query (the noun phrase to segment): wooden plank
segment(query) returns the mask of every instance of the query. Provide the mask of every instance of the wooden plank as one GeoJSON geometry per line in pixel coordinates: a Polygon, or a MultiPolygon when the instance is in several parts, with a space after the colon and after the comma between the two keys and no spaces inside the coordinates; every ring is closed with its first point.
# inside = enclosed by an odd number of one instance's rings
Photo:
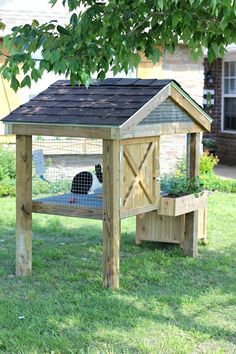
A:
{"type": "Polygon", "coordinates": [[[151,142],[155,142],[157,141],[157,137],[155,136],[156,137],[144,136],[146,137],[139,138],[123,139],[121,140],[120,144],[125,145],[125,146],[128,145],[143,144],[147,144],[151,142]]]}
{"type": "Polygon", "coordinates": [[[133,130],[144,118],[162,103],[170,94],[170,85],[168,85],[163,88],[151,99],[145,104],[136,112],[125,122],[122,124],[121,129],[121,136],[126,133],[133,130]]]}
{"type": "Polygon", "coordinates": [[[158,204],[150,204],[148,205],[140,206],[136,208],[128,209],[121,208],[120,215],[121,219],[129,217],[134,216],[145,213],[152,211],[156,211],[158,207],[158,204]]]}
{"type": "Polygon", "coordinates": [[[105,139],[115,139],[117,133],[116,128],[112,127],[88,127],[76,126],[56,125],[50,124],[52,125],[42,124],[12,124],[11,134],[22,135],[30,135],[55,136],[78,137],[92,138],[105,139]]]}
{"type": "Polygon", "coordinates": [[[192,103],[184,97],[173,85],[170,85],[170,94],[171,98],[175,101],[178,106],[185,110],[192,118],[195,122],[201,126],[203,131],[208,131],[208,133],[211,129],[211,123],[204,115],[200,110],[200,106],[198,109],[196,106],[197,105],[192,103]]]}
{"type": "MultiPolygon", "coordinates": [[[[186,214],[185,223],[185,230],[183,244],[183,251],[186,256],[196,257],[198,253],[197,249],[198,231],[198,227],[199,223],[198,218],[199,216],[198,211],[193,211],[186,214]]],[[[199,175],[200,157],[200,133],[191,133],[190,136],[190,145],[189,168],[189,175],[191,179],[199,175]]]]}
{"type": "Polygon", "coordinates": [[[154,197],[150,193],[146,186],[145,181],[144,183],[143,176],[144,174],[142,170],[145,165],[150,156],[153,152],[156,144],[155,143],[151,143],[148,147],[143,159],[141,162],[140,166],[138,166],[127,149],[124,148],[123,154],[135,177],[131,185],[127,194],[124,199],[123,205],[125,206],[129,198],[132,194],[134,187],[139,184],[142,189],[148,200],[151,204],[155,203],[154,197]]]}
{"type": "Polygon", "coordinates": [[[97,208],[91,209],[79,207],[69,206],[59,204],[45,203],[41,202],[33,201],[32,206],[32,211],[33,213],[37,213],[53,215],[57,215],[73,217],[84,218],[90,219],[103,220],[103,210],[97,208]]]}
{"type": "Polygon", "coordinates": [[[206,208],[199,209],[198,214],[198,238],[203,244],[206,243],[207,239],[207,208],[205,207],[206,208]]]}
{"type": "Polygon", "coordinates": [[[189,174],[190,178],[193,178],[199,175],[200,161],[200,154],[201,150],[200,147],[201,141],[201,137],[200,133],[193,133],[191,134],[190,135],[190,148],[189,165],[189,174]]]}
{"type": "Polygon", "coordinates": [[[122,139],[139,138],[147,136],[151,137],[154,136],[166,135],[183,134],[199,132],[202,132],[202,128],[195,123],[190,121],[191,122],[179,122],[167,123],[151,124],[139,125],[134,128],[134,130],[128,132],[124,131],[121,136],[122,139]]]}
{"type": "MultiPolygon", "coordinates": [[[[136,219],[136,244],[140,244],[142,240],[149,241],[153,241],[173,243],[180,244],[180,248],[183,249],[183,245],[185,233],[185,214],[177,216],[168,216],[158,215],[155,211],[151,212],[145,212],[145,210],[143,214],[139,214],[136,219]]],[[[205,211],[206,213],[206,208],[199,210],[198,240],[205,242],[206,233],[205,224],[206,218],[205,211]]]]}
{"type": "Polygon", "coordinates": [[[185,218],[185,214],[177,217],[166,216],[162,216],[158,215],[154,210],[153,212],[149,212],[144,214],[141,214],[136,217],[136,244],[140,244],[143,240],[147,241],[151,241],[172,243],[176,243],[176,244],[180,243],[181,236],[183,232],[183,227],[185,218]]]}
{"type": "Polygon", "coordinates": [[[104,287],[114,289],[112,290],[119,288],[119,259],[120,237],[120,172],[119,168],[120,164],[120,149],[119,142],[110,140],[103,140],[103,167],[104,211],[103,234],[104,273],[103,280],[104,287]]]}
{"type": "Polygon", "coordinates": [[[184,214],[189,212],[198,210],[207,206],[208,198],[208,192],[203,192],[197,197],[193,194],[175,198],[165,197],[161,197],[160,200],[159,204],[158,213],[160,215],[172,216],[176,216],[184,214]]]}
{"type": "Polygon", "coordinates": [[[183,246],[183,251],[186,256],[195,257],[199,256],[198,255],[198,250],[197,246],[198,238],[198,211],[196,211],[185,214],[185,228],[184,239],[181,243],[183,246]]]}
{"type": "Polygon", "coordinates": [[[158,137],[144,137],[146,138],[134,139],[129,139],[121,140],[120,144],[123,148],[123,161],[122,184],[121,194],[123,199],[122,215],[127,215],[126,210],[131,210],[130,215],[135,215],[137,207],[140,214],[140,209],[148,205],[156,205],[158,197],[157,194],[158,187],[157,178],[157,154],[159,150],[157,149],[158,137]]]}
{"type": "Polygon", "coordinates": [[[23,275],[23,276],[31,274],[32,268],[32,136],[16,136],[16,275],[23,275]]]}

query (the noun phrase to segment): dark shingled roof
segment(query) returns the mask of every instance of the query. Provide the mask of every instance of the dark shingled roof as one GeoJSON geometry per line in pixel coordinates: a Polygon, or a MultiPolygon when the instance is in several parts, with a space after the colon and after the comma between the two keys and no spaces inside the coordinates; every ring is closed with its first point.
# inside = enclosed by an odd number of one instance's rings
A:
{"type": "Polygon", "coordinates": [[[47,89],[25,104],[16,109],[3,120],[4,122],[25,123],[60,124],[105,126],[120,126],[125,122],[164,87],[173,80],[137,79],[123,79],[111,78],[103,81],[95,81],[95,83],[87,88],[83,86],[71,86],[69,81],[65,80],[61,80],[54,83],[47,89]]]}

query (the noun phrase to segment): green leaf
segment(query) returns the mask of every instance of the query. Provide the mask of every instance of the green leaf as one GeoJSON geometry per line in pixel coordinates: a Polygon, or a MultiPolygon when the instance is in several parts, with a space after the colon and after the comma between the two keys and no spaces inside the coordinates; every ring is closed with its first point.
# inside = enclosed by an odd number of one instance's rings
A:
{"type": "Polygon", "coordinates": [[[154,63],[152,64],[156,64],[159,61],[162,54],[161,50],[159,48],[155,47],[154,48],[153,47],[148,55],[148,58],[154,63]]]}
{"type": "Polygon", "coordinates": [[[76,9],[77,5],[77,0],[68,0],[68,6],[70,11],[72,11],[76,9]]]}
{"type": "Polygon", "coordinates": [[[76,14],[77,13],[73,13],[70,19],[70,22],[73,27],[76,27],[78,23],[78,18],[76,14]]]}
{"type": "Polygon", "coordinates": [[[0,21],[0,30],[5,30],[6,26],[3,22],[0,21]]]}
{"type": "Polygon", "coordinates": [[[137,53],[130,53],[129,62],[130,66],[133,67],[137,67],[141,60],[141,58],[139,54],[137,53]]]}
{"type": "Polygon", "coordinates": [[[40,73],[38,69],[33,69],[31,72],[31,77],[36,83],[41,76],[40,73]]]}
{"type": "Polygon", "coordinates": [[[177,11],[173,13],[172,16],[172,23],[173,27],[176,27],[178,23],[179,23],[182,17],[182,14],[177,11]]]}
{"type": "Polygon", "coordinates": [[[53,5],[50,7],[52,7],[56,4],[58,0],[50,0],[49,3],[49,4],[53,5]]]}
{"type": "Polygon", "coordinates": [[[32,24],[33,29],[34,28],[39,26],[39,22],[35,19],[33,19],[32,24]]]}
{"type": "Polygon", "coordinates": [[[59,25],[57,26],[57,30],[60,34],[65,35],[69,35],[70,34],[68,30],[65,28],[59,25]]]}
{"type": "Polygon", "coordinates": [[[55,50],[51,52],[50,57],[51,63],[53,64],[59,60],[60,56],[59,52],[56,50],[55,50]]]}
{"type": "Polygon", "coordinates": [[[15,76],[14,75],[11,79],[11,83],[10,87],[16,92],[20,86],[20,84],[18,80],[17,80],[15,76]]]}
{"type": "Polygon", "coordinates": [[[21,89],[22,88],[26,86],[28,86],[30,89],[31,85],[31,80],[29,75],[25,76],[25,77],[22,81],[20,87],[21,85],[21,89]]]}

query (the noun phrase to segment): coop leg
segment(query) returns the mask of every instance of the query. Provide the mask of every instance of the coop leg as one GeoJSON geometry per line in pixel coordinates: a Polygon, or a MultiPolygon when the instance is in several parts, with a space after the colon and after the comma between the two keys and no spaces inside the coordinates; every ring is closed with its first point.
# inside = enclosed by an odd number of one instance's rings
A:
{"type": "Polygon", "coordinates": [[[144,216],[144,214],[140,214],[142,215],[137,215],[136,218],[136,231],[135,244],[137,245],[141,245],[141,234],[142,224],[142,220],[144,216]]]}
{"type": "Polygon", "coordinates": [[[104,270],[103,283],[104,287],[113,289],[114,290],[119,288],[119,259],[120,237],[120,207],[119,203],[120,199],[120,187],[119,150],[119,142],[111,140],[103,140],[103,169],[104,173],[103,177],[104,179],[103,183],[104,193],[104,210],[103,233],[104,270]]]}
{"type": "Polygon", "coordinates": [[[16,136],[16,275],[27,275],[31,274],[32,268],[32,136],[16,136]]]}
{"type": "Polygon", "coordinates": [[[198,213],[199,212],[196,211],[188,213],[185,216],[185,228],[184,237],[182,245],[183,249],[183,252],[186,256],[195,257],[198,255],[197,245],[198,239],[198,213]]]}
{"type": "Polygon", "coordinates": [[[206,245],[207,241],[207,227],[206,229],[207,223],[207,208],[204,208],[202,214],[201,226],[202,228],[201,243],[204,245],[206,245]]]}

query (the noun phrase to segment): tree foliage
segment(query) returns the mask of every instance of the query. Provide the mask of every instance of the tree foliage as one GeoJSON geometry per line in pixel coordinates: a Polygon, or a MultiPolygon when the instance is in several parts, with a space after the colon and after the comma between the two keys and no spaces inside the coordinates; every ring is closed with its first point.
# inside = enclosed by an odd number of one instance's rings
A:
{"type": "MultiPolygon", "coordinates": [[[[109,0],[105,1],[91,0],[63,0],[63,5],[69,8],[71,15],[69,23],[64,26],[59,25],[56,20],[48,23],[40,24],[35,20],[30,24],[14,27],[11,34],[5,36],[3,45],[7,48],[9,54],[0,70],[4,78],[11,81],[11,87],[16,91],[19,87],[30,86],[32,81],[38,81],[44,72],[53,72],[57,74],[64,74],[71,79],[71,83],[84,83],[88,85],[91,81],[91,75],[96,75],[100,80],[104,78],[110,68],[115,75],[123,70],[127,72],[129,68],[137,67],[140,61],[139,52],[144,52],[147,57],[155,63],[159,60],[162,54],[161,47],[166,51],[173,52],[179,42],[184,43],[191,51],[193,58],[198,59],[202,54],[202,48],[208,48],[208,60],[212,61],[216,58],[224,55],[226,45],[236,42],[236,0],[134,0],[109,0]],[[24,78],[19,82],[19,66],[23,68],[24,78]],[[35,54],[39,50],[41,54],[40,59],[35,59],[35,54]]],[[[58,0],[50,0],[51,5],[54,6],[58,0]]],[[[0,28],[4,29],[4,24],[0,22],[0,28]]]]}

